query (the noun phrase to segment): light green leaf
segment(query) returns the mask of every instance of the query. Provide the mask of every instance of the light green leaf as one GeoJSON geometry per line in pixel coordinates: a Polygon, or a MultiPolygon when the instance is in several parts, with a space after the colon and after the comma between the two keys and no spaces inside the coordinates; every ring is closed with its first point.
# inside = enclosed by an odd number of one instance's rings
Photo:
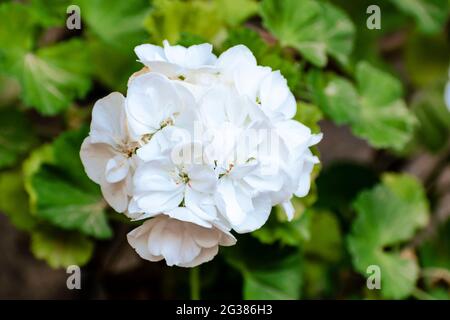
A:
{"type": "Polygon", "coordinates": [[[356,71],[357,89],[348,80],[334,75],[324,75],[317,71],[311,72],[308,76],[308,82],[311,88],[314,102],[330,117],[339,124],[349,124],[355,135],[367,139],[370,144],[377,148],[390,148],[401,151],[412,138],[417,120],[413,114],[406,106],[402,98],[403,94],[401,82],[390,75],[377,69],[364,61],[357,65],[356,71]]]}
{"type": "Polygon", "coordinates": [[[101,239],[109,238],[112,234],[104,209],[106,205],[101,196],[98,186],[88,179],[84,172],[79,156],[79,151],[81,143],[86,134],[85,130],[66,132],[56,139],[52,146],[53,154],[53,164],[43,164],[31,177],[31,194],[37,216],[42,218],[61,228],[71,230],[78,230],[88,235],[101,239]]]}
{"type": "Polygon", "coordinates": [[[34,107],[43,114],[48,115],[54,115],[67,108],[74,99],[85,96],[91,85],[89,76],[90,70],[89,56],[84,43],[80,40],[74,39],[39,49],[36,53],[28,52],[23,57],[23,63],[20,68],[15,70],[23,90],[23,97],[24,103],[34,107]]]}
{"type": "Polygon", "coordinates": [[[16,164],[20,157],[26,153],[32,146],[36,140],[33,133],[30,123],[23,113],[13,108],[2,108],[0,111],[0,169],[16,164]]]}
{"type": "Polygon", "coordinates": [[[292,0],[279,1],[275,0],[264,0],[262,4],[262,15],[264,24],[279,40],[283,46],[290,46],[296,48],[309,61],[315,65],[321,67],[325,66],[327,62],[327,53],[335,58],[342,63],[346,63],[348,55],[352,52],[355,29],[352,22],[343,11],[328,3],[322,3],[311,0],[306,0],[302,1],[292,0]]]}
{"type": "Polygon", "coordinates": [[[76,233],[66,232],[68,231],[63,232],[53,229],[46,228],[34,231],[31,235],[31,250],[36,258],[44,260],[53,268],[65,268],[71,265],[83,266],[89,261],[92,255],[94,247],[92,241],[86,237],[76,233]]]}
{"type": "Polygon", "coordinates": [[[391,0],[400,10],[413,17],[416,21],[420,30],[426,33],[436,33],[442,30],[448,17],[449,9],[448,0],[391,0]]]}
{"type": "Polygon", "coordinates": [[[82,18],[86,23],[90,31],[96,35],[104,42],[117,49],[122,50],[126,53],[132,55],[131,48],[146,41],[147,37],[144,27],[144,21],[149,11],[150,7],[148,0],[136,0],[120,1],[112,5],[110,0],[78,0],[74,3],[80,6],[82,18]]]}
{"type": "Polygon", "coordinates": [[[335,262],[341,258],[343,250],[342,245],[342,237],[339,223],[335,215],[327,211],[313,210],[311,217],[310,238],[305,242],[303,247],[305,253],[315,257],[316,258],[320,258],[326,261],[335,262]]]}
{"type": "Polygon", "coordinates": [[[308,81],[313,89],[313,100],[320,106],[322,110],[338,124],[344,124],[356,122],[360,115],[360,109],[358,92],[350,81],[344,78],[329,74],[325,74],[325,75],[318,70],[313,70],[308,76],[308,81]]]}
{"type": "Polygon", "coordinates": [[[0,6],[0,70],[16,78],[20,83],[22,90],[22,97],[25,104],[35,108],[43,114],[48,115],[53,115],[68,107],[72,100],[84,96],[90,88],[89,70],[90,70],[89,58],[83,42],[75,39],[59,43],[53,46],[33,50],[33,36],[36,28],[36,24],[28,8],[16,3],[5,3],[0,6]]]}
{"type": "Polygon", "coordinates": [[[31,49],[33,45],[33,37],[35,29],[34,21],[31,17],[29,10],[26,6],[18,3],[2,3],[0,6],[0,67],[6,68],[7,64],[6,61],[12,61],[14,57],[23,52],[31,49]],[[2,60],[4,64],[2,67],[2,60]]]}
{"type": "Polygon", "coordinates": [[[407,142],[411,139],[416,122],[416,118],[408,109],[402,99],[403,94],[401,82],[393,77],[363,62],[358,64],[356,74],[358,85],[358,90],[360,95],[361,111],[360,118],[352,125],[355,134],[366,138],[374,146],[380,148],[390,147],[396,150],[401,150],[407,142]]]}
{"type": "Polygon", "coordinates": [[[406,175],[386,174],[382,178],[383,182],[369,191],[363,191],[353,204],[358,215],[352,226],[352,231],[348,238],[348,248],[352,256],[355,268],[365,276],[366,270],[370,265],[379,265],[381,272],[381,291],[384,297],[397,299],[404,298],[410,295],[415,286],[419,270],[416,262],[407,258],[402,257],[397,246],[410,239],[418,229],[424,227],[428,221],[428,203],[422,186],[414,177],[406,175]],[[391,251],[385,251],[391,247],[391,251]]]}
{"type": "Polygon", "coordinates": [[[36,23],[28,8],[16,3],[5,3],[0,5],[0,70],[16,78],[20,82],[23,102],[27,105],[35,108],[44,115],[54,115],[67,108],[74,99],[82,97],[86,94],[91,85],[89,75],[90,71],[89,58],[85,45],[81,40],[75,39],[62,42],[49,47],[43,47],[33,51],[34,41],[34,34],[36,27],[36,23]]]}
{"type": "Polygon", "coordinates": [[[321,130],[319,125],[319,121],[323,119],[323,112],[315,105],[307,103],[300,101],[297,106],[297,112],[294,119],[300,122],[310,128],[313,133],[320,133],[321,130]]]}
{"type": "Polygon", "coordinates": [[[7,215],[14,226],[21,230],[31,230],[36,224],[36,218],[30,214],[28,196],[24,188],[22,172],[18,171],[9,171],[0,173],[0,211],[7,215]]]}
{"type": "Polygon", "coordinates": [[[149,15],[146,20],[145,25],[151,36],[154,43],[159,44],[166,39],[172,43],[176,43],[181,39],[182,33],[194,35],[213,43],[218,46],[225,40],[227,27],[235,27],[250,16],[256,13],[258,6],[255,0],[194,0],[190,1],[172,0],[155,0],[149,15]]]}
{"type": "Polygon", "coordinates": [[[65,0],[31,0],[29,3],[31,13],[39,24],[45,27],[65,27],[66,25],[67,14],[66,13],[67,7],[71,5],[75,1],[65,0]]]}
{"type": "Polygon", "coordinates": [[[344,11],[328,3],[324,3],[323,5],[325,24],[325,40],[328,54],[333,57],[339,62],[343,64],[348,63],[348,58],[352,51],[355,34],[355,27],[352,22],[344,11]]]}
{"type": "Polygon", "coordinates": [[[53,149],[51,145],[45,144],[36,149],[32,151],[29,157],[23,162],[22,170],[24,178],[24,186],[29,196],[30,201],[29,202],[30,211],[34,214],[36,213],[36,209],[37,197],[36,193],[32,185],[32,177],[45,163],[49,164],[54,162],[53,149]]]}
{"type": "Polygon", "coordinates": [[[311,0],[300,1],[294,0],[276,1],[278,0],[264,0],[261,5],[263,21],[264,25],[277,37],[283,46],[291,46],[299,50],[304,57],[312,63],[318,66],[323,66],[327,63],[326,50],[326,45],[323,40],[325,24],[324,25],[323,11],[321,6],[318,2],[311,0]]]}

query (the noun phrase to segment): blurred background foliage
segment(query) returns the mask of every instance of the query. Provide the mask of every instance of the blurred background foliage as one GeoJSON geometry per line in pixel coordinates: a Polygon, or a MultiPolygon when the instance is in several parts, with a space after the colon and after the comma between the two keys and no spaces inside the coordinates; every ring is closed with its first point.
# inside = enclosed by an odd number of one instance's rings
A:
{"type": "Polygon", "coordinates": [[[5,1],[0,2],[0,209],[9,219],[1,219],[3,250],[12,250],[0,264],[1,297],[189,298],[189,285],[200,285],[201,298],[290,299],[450,299],[450,115],[442,98],[450,63],[449,18],[450,0],[261,0],[138,0],[118,1],[96,0],[47,0],[5,1]],[[164,263],[150,263],[138,259],[126,243],[125,234],[134,226],[105,205],[97,186],[86,177],[79,159],[79,147],[88,130],[91,108],[96,100],[115,90],[125,93],[128,76],[141,68],[133,52],[134,46],[147,42],[159,44],[165,39],[186,46],[204,42],[212,43],[217,54],[236,44],[244,44],[252,50],[260,64],[281,70],[298,101],[297,119],[326,136],[316,151],[324,161],[314,169],[312,192],[304,199],[294,199],[297,217],[288,224],[280,209],[275,207],[268,223],[251,235],[239,235],[237,246],[223,249],[214,261],[200,267],[198,278],[189,276],[189,270],[166,267],[164,263]],[[73,264],[83,265],[83,291],[64,295],[65,279],[51,284],[63,288],[57,292],[25,282],[26,264],[36,265],[15,241],[8,248],[7,233],[18,232],[33,255],[52,267],[32,269],[45,279],[73,264]],[[382,271],[381,290],[369,290],[366,286],[368,265],[379,265],[382,271]],[[65,28],[68,5],[77,5],[81,8],[82,30],[65,28]],[[381,8],[381,29],[368,30],[366,7],[374,4],[381,8]]]}

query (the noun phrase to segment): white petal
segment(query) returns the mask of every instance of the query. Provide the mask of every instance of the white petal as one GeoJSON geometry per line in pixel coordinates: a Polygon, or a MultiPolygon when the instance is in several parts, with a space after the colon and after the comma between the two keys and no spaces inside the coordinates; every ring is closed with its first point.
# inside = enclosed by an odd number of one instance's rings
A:
{"type": "Polygon", "coordinates": [[[141,62],[147,65],[148,62],[159,61],[165,61],[166,59],[164,54],[164,50],[160,46],[156,46],[151,44],[144,44],[142,45],[136,46],[134,50],[136,54],[141,62]]]}
{"type": "Polygon", "coordinates": [[[105,183],[101,185],[101,190],[104,197],[107,202],[115,211],[119,212],[123,212],[127,210],[129,199],[126,182],[125,180],[115,183],[111,184],[109,183],[105,183]]]}
{"type": "Polygon", "coordinates": [[[237,224],[233,226],[234,230],[239,233],[245,233],[252,232],[260,228],[264,225],[268,218],[270,214],[271,210],[271,203],[270,198],[266,195],[262,195],[253,199],[254,210],[247,213],[244,220],[237,224]]]}
{"type": "Polygon", "coordinates": [[[118,154],[112,158],[106,163],[105,174],[106,181],[109,183],[115,183],[120,181],[126,178],[129,172],[130,167],[128,159],[122,155],[118,154]]]}
{"type": "Polygon", "coordinates": [[[106,164],[110,158],[114,157],[117,153],[115,151],[110,145],[103,143],[92,143],[91,137],[86,137],[81,146],[80,153],[80,157],[87,175],[90,179],[99,184],[105,180],[104,174],[105,172],[106,164]]]}
{"type": "Polygon", "coordinates": [[[92,113],[92,119],[90,133],[92,143],[106,143],[115,146],[120,145],[123,141],[127,141],[128,137],[126,126],[125,103],[125,99],[121,93],[114,92],[109,95],[97,101],[94,106],[92,113]]]}
{"type": "Polygon", "coordinates": [[[218,178],[213,168],[207,165],[194,165],[188,170],[189,182],[189,186],[193,189],[200,192],[209,193],[213,193],[215,190],[217,184],[218,178]]]}
{"type": "Polygon", "coordinates": [[[260,91],[261,107],[265,113],[279,119],[290,119],[296,114],[296,102],[294,97],[287,84],[286,80],[279,71],[274,71],[265,77],[262,81],[260,91]]]}
{"type": "Polygon", "coordinates": [[[291,201],[287,201],[282,203],[281,204],[287,216],[289,222],[290,221],[293,219],[295,213],[295,209],[291,201]]]}

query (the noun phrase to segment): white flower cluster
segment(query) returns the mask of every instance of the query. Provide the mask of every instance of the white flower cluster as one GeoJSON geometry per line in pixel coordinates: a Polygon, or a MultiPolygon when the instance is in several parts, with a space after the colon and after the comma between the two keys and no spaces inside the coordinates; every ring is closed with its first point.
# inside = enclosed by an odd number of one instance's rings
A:
{"type": "Polygon", "coordinates": [[[133,220],[145,220],[142,225],[128,234],[128,241],[142,258],[152,261],[166,260],[167,265],[192,267],[210,260],[217,254],[219,245],[227,246],[235,244],[236,240],[230,232],[231,228],[239,233],[251,232],[261,227],[267,220],[273,206],[279,204],[283,206],[289,219],[293,218],[294,210],[290,200],[294,194],[300,198],[309,192],[311,170],[318,160],[308,148],[320,141],[321,135],[313,135],[309,128],[292,119],[296,112],[296,101],[281,73],[258,65],[251,51],[243,45],[232,47],[216,58],[209,43],[188,47],[172,46],[165,40],[163,47],[147,44],[136,47],[135,52],[145,67],[130,77],[126,98],[117,92],[97,101],[93,109],[90,133],[83,143],[80,153],[87,175],[100,186],[105,199],[117,212],[122,212],[133,220]]]}

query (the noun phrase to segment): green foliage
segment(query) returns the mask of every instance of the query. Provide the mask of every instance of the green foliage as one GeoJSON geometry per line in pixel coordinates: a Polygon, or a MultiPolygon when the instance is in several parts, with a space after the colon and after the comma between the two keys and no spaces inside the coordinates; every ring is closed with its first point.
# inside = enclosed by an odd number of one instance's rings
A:
{"type": "Polygon", "coordinates": [[[423,87],[432,86],[444,81],[448,78],[448,69],[450,62],[450,43],[444,34],[435,35],[431,36],[427,35],[421,35],[414,33],[408,40],[404,53],[405,61],[405,65],[410,79],[413,84],[418,87],[423,87]]]}
{"type": "Polygon", "coordinates": [[[242,237],[239,241],[239,248],[228,248],[225,253],[227,261],[234,267],[241,272],[244,281],[243,294],[244,299],[298,299],[300,296],[300,290],[302,282],[301,265],[301,256],[298,249],[273,247],[269,248],[258,243],[250,237],[242,237]]]}
{"type": "Polygon", "coordinates": [[[281,207],[276,207],[273,209],[269,219],[263,227],[253,232],[252,235],[256,237],[261,242],[265,244],[273,244],[278,241],[283,245],[298,246],[306,240],[310,238],[310,227],[312,212],[308,210],[304,211],[298,199],[294,203],[297,213],[300,206],[302,210],[299,216],[294,218],[292,221],[286,221],[285,214],[281,207]]]}
{"type": "MultiPolygon", "coordinates": [[[[145,42],[160,45],[165,38],[172,44],[190,45],[211,42],[217,55],[233,45],[244,44],[250,48],[258,62],[282,73],[297,100],[297,119],[316,133],[324,131],[324,143],[313,149],[313,154],[323,153],[324,170],[317,164],[312,174],[314,182],[307,198],[292,198],[296,213],[292,222],[288,222],[282,207],[274,207],[266,225],[250,235],[239,236],[238,246],[219,249],[222,256],[200,269],[202,297],[218,296],[225,298],[241,296],[246,299],[351,298],[421,298],[448,299],[449,249],[449,223],[437,211],[428,223],[428,207],[436,209],[446,191],[445,176],[436,168],[426,165],[433,179],[426,182],[427,195],[420,183],[408,175],[386,171],[403,172],[427,151],[438,159],[447,160],[450,131],[450,114],[442,98],[450,61],[448,36],[449,0],[129,0],[112,4],[107,0],[30,0],[25,1],[0,1],[0,210],[15,227],[30,235],[32,253],[54,268],[87,264],[94,252],[94,240],[105,240],[113,236],[108,217],[120,224],[139,225],[120,215],[108,214],[98,186],[87,178],[79,157],[79,151],[93,103],[112,89],[125,93],[129,76],[142,68],[132,49],[145,42]],[[348,126],[354,135],[366,140],[372,149],[364,164],[330,162],[327,138],[334,133],[334,124],[348,126]],[[354,270],[367,278],[367,267],[374,264],[381,267],[381,292],[365,290],[365,279],[355,275],[354,270]],[[73,4],[81,7],[82,30],[66,29],[67,7],[73,4]],[[381,30],[366,29],[367,7],[373,3],[381,8],[381,30]],[[417,231],[426,226],[428,231],[416,238],[417,231]]],[[[163,268],[168,277],[150,289],[164,287],[163,298],[186,290],[183,270],[163,268]],[[174,281],[173,274],[181,275],[180,281],[174,281]]]]}
{"type": "Polygon", "coordinates": [[[366,270],[370,265],[378,265],[381,270],[381,291],[384,297],[397,299],[406,297],[411,294],[418,277],[419,269],[415,261],[402,256],[399,245],[412,237],[417,229],[424,227],[428,221],[428,202],[421,184],[414,178],[407,175],[385,174],[382,179],[382,183],[370,190],[360,193],[353,205],[358,214],[353,224],[351,233],[348,237],[348,248],[352,256],[355,268],[365,276],[366,270]],[[391,251],[386,250],[391,247],[391,251]]]}
{"type": "Polygon", "coordinates": [[[29,209],[28,197],[24,187],[22,173],[19,171],[8,171],[0,173],[0,210],[8,216],[12,224],[19,229],[27,231],[33,229],[36,224],[36,218],[31,215],[29,209]]]}
{"type": "Polygon", "coordinates": [[[82,140],[86,135],[86,130],[64,132],[52,145],[53,159],[52,164],[45,164],[38,168],[31,176],[31,187],[36,215],[63,229],[78,230],[83,233],[101,239],[109,238],[113,235],[104,210],[106,206],[100,194],[98,186],[91,181],[85,174],[79,156],[79,151],[82,140]]]}
{"type": "Polygon", "coordinates": [[[73,265],[83,266],[88,262],[93,253],[93,244],[91,240],[77,233],[63,232],[45,228],[47,229],[33,231],[31,235],[31,250],[35,256],[39,259],[45,260],[50,267],[55,268],[67,267],[73,265]]]}
{"type": "Polygon", "coordinates": [[[449,9],[449,5],[448,0],[391,0],[400,10],[411,16],[416,20],[419,30],[425,33],[436,33],[440,31],[444,25],[448,17],[449,9]]]}
{"type": "Polygon", "coordinates": [[[12,108],[5,108],[0,110],[0,169],[11,166],[17,163],[18,159],[30,149],[36,140],[32,130],[30,128],[31,124],[24,114],[12,108]]]}
{"type": "Polygon", "coordinates": [[[124,52],[129,55],[133,46],[137,45],[146,41],[147,37],[144,29],[144,25],[143,21],[149,10],[149,4],[148,0],[136,0],[120,1],[111,6],[111,1],[105,0],[78,0],[71,3],[80,5],[82,17],[91,32],[108,45],[124,52]]]}
{"type": "Polygon", "coordinates": [[[34,49],[36,40],[33,36],[37,26],[28,8],[16,3],[2,3],[0,7],[0,63],[2,71],[16,78],[20,83],[22,90],[22,98],[25,105],[33,107],[45,115],[54,115],[67,108],[74,99],[85,96],[90,87],[89,68],[89,57],[84,49],[84,44],[81,40],[75,39],[62,42],[51,46],[34,49]]]}
{"type": "Polygon", "coordinates": [[[327,61],[327,53],[342,63],[346,63],[348,55],[352,52],[355,29],[352,23],[344,12],[331,4],[327,3],[322,3],[311,0],[300,1],[292,0],[281,1],[271,0],[264,0],[261,9],[264,24],[278,39],[283,46],[290,46],[296,48],[310,62],[317,66],[322,67],[326,65],[327,61]]]}
{"type": "Polygon", "coordinates": [[[194,34],[208,41],[218,44],[224,40],[226,33],[226,27],[231,26],[235,26],[250,16],[256,13],[258,7],[254,0],[215,0],[211,1],[203,0],[184,1],[178,0],[155,0],[151,11],[145,22],[146,27],[150,34],[154,43],[159,44],[166,39],[172,43],[176,43],[181,39],[182,33],[194,34]]]}
{"type": "Polygon", "coordinates": [[[314,210],[311,216],[310,238],[305,242],[303,247],[305,254],[331,262],[335,262],[339,260],[343,252],[342,237],[339,223],[335,215],[328,211],[314,210]]]}
{"type": "Polygon", "coordinates": [[[357,64],[356,75],[357,88],[349,80],[333,75],[324,75],[317,71],[311,72],[308,77],[309,84],[313,93],[313,101],[332,119],[339,124],[349,124],[356,135],[366,139],[373,146],[377,148],[391,148],[395,150],[402,150],[412,137],[416,120],[413,113],[409,111],[402,98],[403,94],[401,82],[390,75],[364,62],[357,64]]]}
{"type": "Polygon", "coordinates": [[[444,86],[438,85],[420,91],[413,97],[412,108],[418,120],[419,124],[416,134],[416,140],[433,152],[437,152],[445,148],[448,142],[450,134],[450,112],[446,107],[442,97],[443,87],[444,86]]]}

